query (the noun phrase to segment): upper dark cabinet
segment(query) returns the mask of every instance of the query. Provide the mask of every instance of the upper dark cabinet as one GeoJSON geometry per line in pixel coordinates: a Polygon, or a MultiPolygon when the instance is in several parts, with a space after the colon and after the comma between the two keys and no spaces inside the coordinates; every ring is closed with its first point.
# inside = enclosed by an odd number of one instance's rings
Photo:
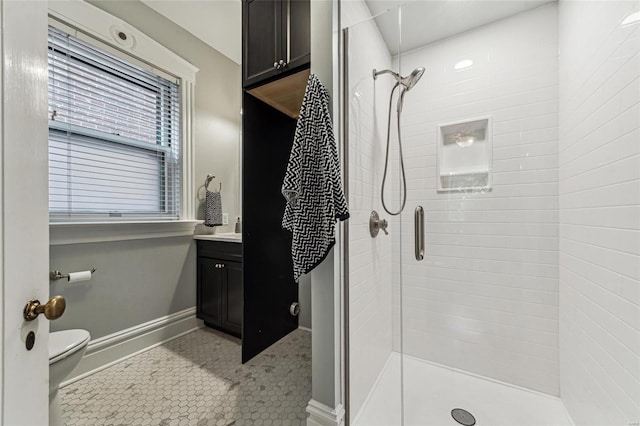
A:
{"type": "Polygon", "coordinates": [[[286,33],[288,34],[286,50],[288,61],[287,68],[293,69],[310,63],[310,53],[311,49],[310,42],[310,0],[289,0],[287,1],[282,1],[283,13],[286,18],[284,22],[288,27],[286,33]]]}
{"type": "Polygon", "coordinates": [[[243,87],[250,87],[266,81],[286,72],[310,64],[310,0],[243,0],[243,87]]]}

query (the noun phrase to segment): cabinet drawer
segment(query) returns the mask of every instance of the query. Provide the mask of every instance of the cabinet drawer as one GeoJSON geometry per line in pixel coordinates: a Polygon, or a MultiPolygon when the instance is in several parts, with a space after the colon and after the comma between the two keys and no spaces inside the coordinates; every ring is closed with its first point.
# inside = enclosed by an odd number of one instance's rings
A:
{"type": "Polygon", "coordinates": [[[198,257],[203,257],[221,259],[237,262],[242,262],[242,244],[233,242],[209,241],[197,240],[197,253],[198,257]]]}

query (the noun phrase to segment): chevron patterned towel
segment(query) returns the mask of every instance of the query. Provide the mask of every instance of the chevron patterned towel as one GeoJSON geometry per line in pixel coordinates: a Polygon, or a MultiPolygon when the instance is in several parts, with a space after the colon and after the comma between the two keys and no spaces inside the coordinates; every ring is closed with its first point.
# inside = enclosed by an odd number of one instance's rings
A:
{"type": "Polygon", "coordinates": [[[298,282],[300,275],[307,273],[324,260],[335,243],[335,228],[336,220],[345,220],[350,216],[342,187],[337,149],[332,126],[332,120],[329,110],[330,97],[326,89],[315,75],[311,74],[308,81],[297,124],[292,148],[282,188],[282,192],[287,201],[282,224],[283,228],[292,232],[292,255],[295,281],[298,282]]]}
{"type": "Polygon", "coordinates": [[[207,190],[205,200],[205,216],[204,225],[208,227],[218,226],[222,226],[222,216],[221,195],[219,191],[212,192],[207,190]]]}

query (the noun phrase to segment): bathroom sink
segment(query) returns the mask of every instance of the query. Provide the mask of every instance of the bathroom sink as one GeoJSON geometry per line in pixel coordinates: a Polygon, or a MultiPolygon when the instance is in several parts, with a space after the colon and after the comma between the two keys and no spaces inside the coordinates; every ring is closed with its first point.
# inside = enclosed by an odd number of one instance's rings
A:
{"type": "Polygon", "coordinates": [[[202,240],[219,241],[242,242],[242,233],[237,233],[229,232],[227,233],[206,234],[202,235],[194,235],[192,238],[202,240]]]}

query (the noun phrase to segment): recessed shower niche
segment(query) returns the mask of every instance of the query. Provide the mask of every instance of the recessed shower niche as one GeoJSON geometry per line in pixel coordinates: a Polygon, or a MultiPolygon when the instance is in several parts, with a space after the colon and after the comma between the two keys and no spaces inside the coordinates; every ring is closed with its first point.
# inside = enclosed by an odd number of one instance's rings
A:
{"type": "Polygon", "coordinates": [[[487,117],[438,125],[437,159],[437,188],[439,192],[480,190],[491,190],[492,153],[491,118],[487,117]]]}

